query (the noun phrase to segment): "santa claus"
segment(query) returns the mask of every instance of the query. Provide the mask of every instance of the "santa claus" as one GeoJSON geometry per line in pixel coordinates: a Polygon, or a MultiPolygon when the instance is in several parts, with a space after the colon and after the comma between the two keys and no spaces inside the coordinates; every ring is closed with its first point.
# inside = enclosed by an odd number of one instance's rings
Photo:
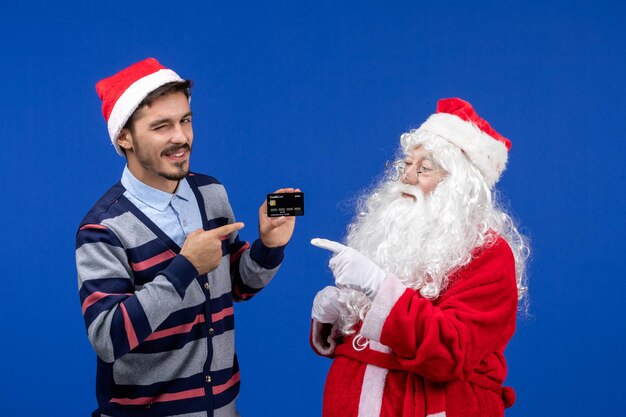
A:
{"type": "Polygon", "coordinates": [[[323,416],[394,416],[463,417],[504,415],[504,409],[514,403],[514,391],[503,384],[507,371],[504,350],[514,332],[518,303],[526,292],[525,263],[529,254],[528,245],[510,217],[495,201],[494,187],[506,165],[510,141],[498,133],[462,99],[440,99],[436,112],[418,128],[402,135],[400,159],[388,165],[387,176],[371,193],[360,200],[356,218],[349,227],[345,245],[323,239],[312,239],[314,245],[335,252],[329,263],[337,286],[323,288],[315,298],[312,311],[311,344],[318,353],[333,359],[324,390],[323,416]]]}

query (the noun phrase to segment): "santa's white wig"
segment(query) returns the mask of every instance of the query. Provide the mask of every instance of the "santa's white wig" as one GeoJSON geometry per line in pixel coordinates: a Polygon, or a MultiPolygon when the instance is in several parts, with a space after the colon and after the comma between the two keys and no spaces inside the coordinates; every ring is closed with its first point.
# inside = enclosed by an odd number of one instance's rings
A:
{"type": "MultiPolygon", "coordinates": [[[[357,201],[357,215],[348,228],[346,244],[361,252],[388,273],[395,274],[407,287],[417,290],[426,298],[435,299],[447,288],[449,275],[471,262],[473,249],[493,244],[498,235],[502,237],[509,243],[515,258],[518,295],[521,301],[527,290],[525,267],[529,254],[529,248],[526,238],[520,234],[513,220],[495,201],[497,195],[488,185],[482,173],[460,148],[438,135],[421,129],[416,129],[402,135],[399,156],[403,157],[417,147],[422,147],[438,167],[446,172],[437,186],[429,195],[423,195],[419,188],[385,178],[357,201]],[[402,196],[402,191],[415,196],[415,201],[402,196]]],[[[371,302],[362,292],[348,289],[341,289],[340,300],[344,307],[339,325],[344,334],[353,333],[353,326],[365,316],[371,302]]]]}

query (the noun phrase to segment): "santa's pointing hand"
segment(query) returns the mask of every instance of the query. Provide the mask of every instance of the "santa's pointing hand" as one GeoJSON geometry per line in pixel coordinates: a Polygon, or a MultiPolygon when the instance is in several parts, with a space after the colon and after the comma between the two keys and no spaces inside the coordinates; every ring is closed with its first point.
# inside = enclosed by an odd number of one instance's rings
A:
{"type": "Polygon", "coordinates": [[[328,250],[336,254],[329,260],[329,266],[332,271],[335,278],[336,286],[340,288],[349,288],[361,291],[371,298],[373,298],[377,292],[386,275],[379,267],[356,250],[340,243],[325,239],[317,238],[311,239],[311,244],[320,248],[328,250]]]}

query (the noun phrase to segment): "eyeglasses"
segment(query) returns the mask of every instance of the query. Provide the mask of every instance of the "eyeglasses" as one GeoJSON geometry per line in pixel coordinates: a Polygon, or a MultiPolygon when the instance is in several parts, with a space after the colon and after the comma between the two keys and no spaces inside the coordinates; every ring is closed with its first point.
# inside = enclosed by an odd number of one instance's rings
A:
{"type": "MultiPolygon", "coordinates": [[[[398,181],[401,176],[408,172],[407,169],[407,165],[411,165],[402,160],[398,160],[394,161],[390,161],[386,162],[385,166],[385,170],[388,177],[393,181],[398,181]]],[[[419,182],[419,178],[430,178],[434,173],[441,172],[446,172],[442,169],[433,169],[422,166],[418,167],[416,164],[415,168],[416,172],[416,177],[419,182]]]]}

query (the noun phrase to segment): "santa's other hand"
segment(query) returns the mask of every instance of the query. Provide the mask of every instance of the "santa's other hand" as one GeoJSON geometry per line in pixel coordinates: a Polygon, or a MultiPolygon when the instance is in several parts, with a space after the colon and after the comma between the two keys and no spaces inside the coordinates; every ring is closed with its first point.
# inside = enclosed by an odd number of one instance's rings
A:
{"type": "Polygon", "coordinates": [[[317,293],[313,303],[311,315],[312,319],[321,323],[325,323],[334,324],[338,319],[340,315],[340,304],[338,299],[339,295],[339,288],[328,286],[317,293]]]}
{"type": "Polygon", "coordinates": [[[354,249],[336,242],[324,239],[314,239],[310,242],[316,246],[330,250],[336,253],[329,262],[329,266],[332,271],[335,278],[336,286],[340,288],[352,288],[364,292],[368,297],[373,298],[377,292],[386,275],[376,264],[354,249]]]}

